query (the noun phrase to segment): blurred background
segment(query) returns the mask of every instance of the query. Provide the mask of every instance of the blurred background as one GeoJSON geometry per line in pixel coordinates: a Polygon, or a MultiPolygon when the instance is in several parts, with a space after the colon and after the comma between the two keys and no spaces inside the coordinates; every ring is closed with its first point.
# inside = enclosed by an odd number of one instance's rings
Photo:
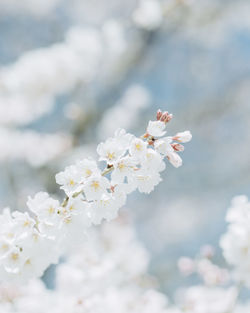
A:
{"type": "Polygon", "coordinates": [[[151,254],[150,273],[157,277],[162,291],[171,293],[173,285],[179,285],[175,260],[184,255],[194,256],[202,245],[207,243],[217,245],[218,239],[225,229],[224,215],[232,197],[239,194],[249,194],[250,180],[249,144],[250,140],[250,2],[246,0],[125,0],[70,0],[0,0],[0,200],[1,208],[8,206],[12,209],[26,210],[26,197],[44,189],[62,198],[53,175],[76,160],[88,156],[95,156],[96,144],[112,135],[116,128],[122,127],[138,135],[143,134],[149,119],[154,119],[157,108],[171,112],[175,117],[168,126],[168,133],[174,135],[177,131],[191,130],[193,137],[183,154],[184,165],[177,170],[169,165],[163,175],[163,182],[149,195],[132,194],[124,211],[128,211],[135,219],[137,235],[151,254]]]}

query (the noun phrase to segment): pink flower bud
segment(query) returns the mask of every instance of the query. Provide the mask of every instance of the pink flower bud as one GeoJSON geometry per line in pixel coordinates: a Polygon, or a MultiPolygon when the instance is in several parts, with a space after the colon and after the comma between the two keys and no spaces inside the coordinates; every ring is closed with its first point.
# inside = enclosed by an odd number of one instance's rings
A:
{"type": "Polygon", "coordinates": [[[160,120],[162,115],[162,111],[159,109],[157,112],[156,119],[159,120],[160,120]]]}
{"type": "Polygon", "coordinates": [[[173,115],[168,113],[166,110],[162,115],[160,120],[166,124],[167,123],[173,118],[173,115]]]}
{"type": "Polygon", "coordinates": [[[171,145],[175,151],[180,152],[184,151],[184,146],[180,144],[176,143],[172,144],[171,145]]]}

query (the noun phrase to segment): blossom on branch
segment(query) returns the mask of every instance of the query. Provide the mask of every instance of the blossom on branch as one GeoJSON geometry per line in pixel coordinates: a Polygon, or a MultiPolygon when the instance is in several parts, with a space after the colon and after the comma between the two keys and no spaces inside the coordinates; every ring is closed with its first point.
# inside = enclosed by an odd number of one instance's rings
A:
{"type": "Polygon", "coordinates": [[[60,256],[77,244],[83,241],[92,225],[100,224],[104,220],[110,221],[116,217],[120,208],[124,205],[128,194],[137,189],[141,193],[151,193],[162,179],[160,174],[165,168],[164,160],[168,159],[176,168],[183,163],[177,152],[184,151],[179,144],[174,142],[174,140],[187,142],[191,138],[188,132],[179,133],[174,137],[157,138],[165,135],[166,124],[172,119],[172,115],[167,112],[157,111],[157,121],[150,121],[145,134],[139,138],[127,133],[122,129],[118,129],[113,137],[98,145],[97,150],[100,161],[105,161],[106,165],[103,171],[93,159],[84,159],[77,162],[56,175],[56,180],[62,190],[66,193],[66,197],[61,204],[44,192],[37,193],[33,198],[29,197],[27,204],[32,214],[27,212],[23,213],[17,212],[11,213],[6,209],[0,217],[1,226],[0,235],[0,280],[26,281],[32,278],[41,276],[46,268],[53,263],[57,263],[60,256]]]}

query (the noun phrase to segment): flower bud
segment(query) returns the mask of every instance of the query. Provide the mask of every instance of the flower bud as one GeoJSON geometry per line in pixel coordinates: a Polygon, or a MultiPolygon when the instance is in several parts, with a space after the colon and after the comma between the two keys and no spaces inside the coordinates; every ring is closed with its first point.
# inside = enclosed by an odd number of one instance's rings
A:
{"type": "Polygon", "coordinates": [[[162,115],[162,111],[159,109],[157,112],[156,119],[159,120],[160,120],[160,119],[162,115]]]}
{"type": "Polygon", "coordinates": [[[184,151],[184,146],[180,144],[176,143],[175,143],[171,145],[175,151],[180,152],[184,151]]]}
{"type": "Polygon", "coordinates": [[[173,166],[177,168],[181,166],[182,164],[182,160],[180,156],[175,152],[173,152],[168,154],[167,153],[167,157],[169,161],[173,166]]]}
{"type": "Polygon", "coordinates": [[[169,114],[167,111],[163,113],[160,120],[166,124],[167,123],[173,118],[173,114],[169,114]]]}
{"type": "Polygon", "coordinates": [[[173,138],[173,140],[175,140],[179,142],[185,143],[188,142],[192,139],[192,135],[191,135],[190,131],[183,131],[185,132],[180,132],[176,134],[173,138]]]}

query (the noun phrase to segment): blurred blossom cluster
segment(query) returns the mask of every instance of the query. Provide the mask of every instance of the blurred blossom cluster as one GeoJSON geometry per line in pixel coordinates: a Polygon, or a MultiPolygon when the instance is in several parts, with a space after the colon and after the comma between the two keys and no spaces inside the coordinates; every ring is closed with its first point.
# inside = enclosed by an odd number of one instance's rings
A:
{"type": "Polygon", "coordinates": [[[40,280],[33,280],[26,286],[19,286],[11,284],[2,284],[0,287],[0,306],[1,312],[10,313],[14,313],[23,312],[27,313],[36,312],[42,313],[48,311],[61,313],[66,312],[139,312],[139,311],[160,313],[165,311],[167,300],[165,296],[154,289],[154,280],[146,274],[149,258],[147,253],[140,243],[136,240],[133,228],[124,217],[119,220],[105,225],[100,229],[92,230],[91,235],[88,242],[80,245],[74,250],[64,263],[58,266],[56,272],[56,288],[53,290],[48,290],[40,280]]]}
{"type": "MultiPolygon", "coordinates": [[[[181,273],[186,277],[192,275],[197,275],[201,278],[199,283],[177,288],[173,300],[157,290],[156,280],[147,273],[150,258],[146,250],[136,238],[135,232],[131,220],[123,214],[113,222],[102,224],[100,228],[91,229],[87,242],[75,244],[63,262],[56,267],[56,274],[55,287],[51,290],[46,287],[40,279],[33,279],[26,286],[3,281],[0,286],[0,306],[1,312],[12,313],[46,312],[49,310],[56,313],[71,312],[135,312],[176,313],[246,313],[250,309],[250,304],[241,301],[240,294],[244,286],[248,286],[247,280],[248,272],[244,272],[244,278],[237,276],[230,269],[222,268],[214,263],[215,251],[212,246],[206,245],[201,248],[199,253],[194,259],[183,257],[179,259],[178,266],[181,273]]],[[[233,208],[229,209],[227,216],[231,216],[234,222],[245,219],[245,215],[249,209],[249,203],[246,197],[241,196],[232,200],[233,208]],[[239,212],[235,212],[238,207],[239,212]]],[[[226,234],[222,236],[221,245],[225,256],[234,253],[235,238],[229,237],[227,247],[224,243],[232,230],[230,225],[226,234]]],[[[235,267],[244,266],[248,259],[245,253],[235,267]]],[[[245,249],[245,238],[237,237],[237,245],[245,249]]]]}
{"type": "Polygon", "coordinates": [[[199,284],[188,287],[181,288],[176,291],[176,300],[178,308],[176,312],[209,313],[225,313],[230,312],[235,313],[248,312],[250,304],[242,300],[241,294],[245,287],[249,288],[249,264],[247,252],[249,248],[249,245],[246,233],[249,226],[247,218],[250,209],[249,202],[246,196],[237,196],[232,201],[232,205],[228,210],[226,220],[230,223],[226,232],[221,238],[220,243],[225,259],[229,265],[233,265],[233,267],[222,268],[215,263],[215,251],[212,246],[206,245],[201,248],[199,254],[193,259],[186,257],[181,257],[178,262],[178,266],[181,273],[185,276],[198,275],[200,282],[199,284]]]}

